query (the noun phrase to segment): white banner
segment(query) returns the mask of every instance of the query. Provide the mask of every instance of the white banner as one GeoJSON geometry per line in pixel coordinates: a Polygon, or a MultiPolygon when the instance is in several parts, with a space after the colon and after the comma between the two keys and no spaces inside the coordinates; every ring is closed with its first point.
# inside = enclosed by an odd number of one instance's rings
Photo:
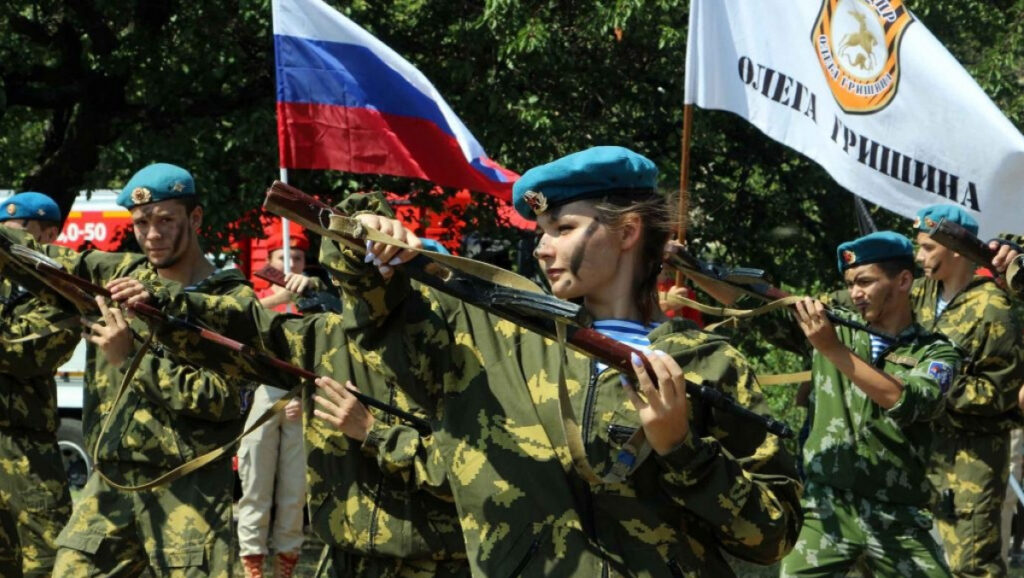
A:
{"type": "Polygon", "coordinates": [[[742,116],[770,137],[805,154],[826,169],[837,182],[855,194],[910,218],[923,206],[953,202],[969,210],[979,221],[983,239],[1004,232],[1024,232],[1024,138],[938,40],[897,0],[692,0],[686,66],[686,102],[705,108],[727,110],[742,116]]]}

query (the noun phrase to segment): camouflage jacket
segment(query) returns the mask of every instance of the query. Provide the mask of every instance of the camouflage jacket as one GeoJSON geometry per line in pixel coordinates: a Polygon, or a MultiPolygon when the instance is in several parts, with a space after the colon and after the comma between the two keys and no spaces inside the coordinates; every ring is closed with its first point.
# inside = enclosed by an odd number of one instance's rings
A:
{"type": "Polygon", "coordinates": [[[1021,343],[1021,328],[1011,311],[1011,305],[1007,296],[992,279],[976,276],[967,287],[954,297],[940,316],[935,315],[940,283],[925,279],[916,280],[911,294],[917,321],[930,330],[944,334],[965,353],[964,362],[947,398],[948,410],[940,422],[942,426],[979,433],[998,433],[1021,427],[1021,415],[1017,405],[1017,391],[1024,383],[1024,361],[1021,343]]]}
{"type": "MultiPolygon", "coordinates": [[[[429,474],[444,471],[436,466],[429,473],[417,458],[427,453],[433,439],[375,409],[375,424],[362,445],[337,431],[329,423],[312,417],[314,383],[303,385],[305,451],[307,456],[307,496],[313,529],[325,543],[357,554],[407,559],[465,560],[465,551],[454,505],[451,501],[443,475],[432,479],[429,474]]],[[[341,381],[350,380],[364,393],[427,419],[434,415],[435,393],[417,389],[403,362],[405,345],[399,336],[386,336],[372,343],[350,338],[341,325],[343,317],[330,313],[295,316],[269,312],[255,300],[185,293],[172,284],[148,281],[157,303],[172,313],[183,314],[233,338],[312,371],[341,381]]],[[[168,326],[158,334],[162,343],[191,361],[226,375],[240,375],[289,390],[297,384],[294,376],[266,367],[252,365],[248,360],[200,342],[195,334],[168,326]]]]}
{"type": "MultiPolygon", "coordinates": [[[[873,365],[903,383],[903,393],[895,406],[885,411],[818,352],[814,351],[812,363],[813,397],[813,420],[804,449],[804,468],[808,484],[830,486],[881,502],[923,507],[932,499],[932,488],[925,474],[930,447],[931,432],[929,422],[942,414],[944,400],[943,387],[949,387],[960,365],[960,352],[941,334],[929,332],[915,322],[897,337],[898,341],[883,351],[873,365]]],[[[869,334],[837,324],[836,330],[840,340],[862,359],[871,360],[871,344],[869,334]]],[[[860,321],[860,316],[836,307],[834,312],[848,319],[860,321]]]]}
{"type": "MultiPolygon", "coordinates": [[[[238,434],[242,425],[239,390],[244,381],[224,377],[188,364],[158,346],[144,356],[119,407],[111,407],[129,362],[117,367],[109,364],[103,354],[90,344],[87,351],[83,419],[87,448],[93,451],[107,413],[116,412],[95,457],[104,462],[146,466],[168,470],[228,442],[238,434]]],[[[0,234],[45,254],[59,262],[74,274],[101,285],[112,279],[139,272],[152,279],[158,276],[143,255],[94,251],[77,252],[58,246],[42,246],[18,231],[0,229],[0,234]]],[[[254,299],[255,295],[243,276],[235,269],[215,272],[192,290],[254,299]]],[[[146,335],[149,330],[142,321],[135,319],[129,322],[138,334],[146,335]]],[[[21,274],[15,268],[5,268],[4,274],[19,282],[21,274]]]]}
{"type": "Polygon", "coordinates": [[[1012,295],[1019,300],[1024,298],[1024,254],[1017,257],[1009,267],[1006,273],[1006,281],[1010,290],[1012,295]]]}
{"type": "Polygon", "coordinates": [[[51,296],[36,298],[25,290],[4,279],[0,279],[0,337],[3,347],[0,351],[0,428],[35,431],[55,435],[59,424],[54,376],[55,370],[69,359],[80,338],[77,317],[60,310],[51,296]],[[70,320],[75,322],[73,327],[53,332],[54,325],[64,324],[70,320]],[[26,338],[31,338],[14,344],[9,342],[26,338]]]}
{"type": "MultiPolygon", "coordinates": [[[[624,483],[590,486],[574,470],[566,445],[557,399],[557,375],[563,359],[572,402],[583,429],[589,461],[599,473],[606,471],[640,421],[612,368],[598,374],[592,360],[444,294],[409,281],[400,271],[386,283],[370,265],[325,241],[320,263],[334,270],[342,287],[348,315],[344,321],[365,351],[375,352],[374,344],[395,339],[405,344],[404,359],[386,362],[394,368],[401,364],[406,377],[398,382],[401,388],[417,383],[437,398],[434,444],[422,458],[422,469],[445,467],[458,508],[473,572],[483,576],[598,576],[608,572],[646,576],[706,575],[719,576],[732,574],[720,551],[763,564],[778,560],[792,548],[800,528],[799,487],[793,461],[775,437],[753,425],[693,400],[690,436],[668,456],[650,456],[624,483]]],[[[664,324],[649,335],[654,347],[667,351],[679,361],[690,380],[715,387],[733,396],[740,404],[762,413],[767,411],[761,391],[743,357],[725,341],[681,321],[664,324]]]]}

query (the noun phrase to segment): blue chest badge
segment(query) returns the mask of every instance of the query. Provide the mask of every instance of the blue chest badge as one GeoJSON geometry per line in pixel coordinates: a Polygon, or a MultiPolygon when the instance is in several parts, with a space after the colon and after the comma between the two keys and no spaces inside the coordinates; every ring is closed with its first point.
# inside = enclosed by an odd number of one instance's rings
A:
{"type": "Polygon", "coordinates": [[[953,379],[953,368],[949,365],[942,362],[934,361],[930,363],[928,370],[928,375],[937,381],[943,394],[945,394],[949,389],[953,379]]]}

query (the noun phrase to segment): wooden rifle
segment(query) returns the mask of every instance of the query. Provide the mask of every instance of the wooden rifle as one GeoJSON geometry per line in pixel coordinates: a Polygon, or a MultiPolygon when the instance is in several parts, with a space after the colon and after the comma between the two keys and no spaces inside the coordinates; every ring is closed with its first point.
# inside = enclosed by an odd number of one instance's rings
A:
{"type": "MultiPolygon", "coordinates": [[[[572,349],[615,368],[627,376],[637,376],[630,357],[635,354],[640,357],[648,374],[656,382],[654,371],[644,356],[637,350],[608,337],[589,327],[589,317],[580,306],[549,295],[505,287],[447,266],[423,254],[419,254],[402,266],[405,273],[412,279],[496,315],[532,332],[554,340],[558,339],[558,324],[563,324],[567,345],[572,349]]],[[[350,236],[339,236],[338,232],[329,230],[331,216],[345,216],[340,210],[330,206],[292,186],[276,180],[267,191],[264,207],[271,212],[294,221],[319,234],[335,239],[358,253],[365,253],[365,245],[357,230],[350,236]]],[[[769,416],[760,415],[738,404],[729,396],[715,389],[687,381],[687,392],[716,408],[752,420],[768,431],[780,437],[793,437],[793,432],[788,425],[769,416]]]]}
{"type": "MultiPolygon", "coordinates": [[[[0,235],[0,251],[24,268],[37,279],[69,301],[84,315],[100,315],[99,307],[95,300],[95,296],[111,297],[110,290],[69,273],[58,263],[42,254],[12,243],[0,235]]],[[[195,324],[184,319],[172,316],[145,303],[135,303],[127,306],[131,311],[150,324],[171,326],[193,332],[203,339],[226,348],[259,365],[266,366],[304,380],[315,380],[319,375],[271,356],[267,353],[195,324]]],[[[392,415],[409,423],[424,435],[428,435],[431,430],[426,420],[349,388],[351,394],[364,404],[392,415]]]]}
{"type": "MultiPolygon", "coordinates": [[[[701,260],[687,251],[682,245],[672,243],[666,250],[664,259],[666,264],[682,272],[699,283],[708,283],[715,287],[715,297],[730,303],[742,295],[751,296],[765,302],[770,302],[791,297],[791,294],[774,286],[770,278],[763,270],[751,268],[728,268],[701,260]]],[[[852,329],[865,332],[890,341],[896,341],[895,337],[859,322],[843,318],[827,308],[824,315],[834,324],[846,326],[852,329]]]]}
{"type": "MultiPolygon", "coordinates": [[[[338,297],[326,291],[318,291],[311,287],[306,287],[295,304],[298,311],[303,313],[318,312],[326,312],[341,313],[342,305],[338,297]]],[[[275,285],[282,287],[287,287],[287,278],[282,271],[268,264],[253,273],[253,275],[275,285]]]]}
{"type": "MultiPolygon", "coordinates": [[[[932,239],[977,264],[992,271],[992,262],[998,251],[990,248],[988,243],[984,241],[962,226],[943,218],[926,232],[932,239]]],[[[993,239],[998,243],[1007,245],[1019,252],[1024,252],[1020,246],[1008,240],[1002,239],[993,239]]]]}

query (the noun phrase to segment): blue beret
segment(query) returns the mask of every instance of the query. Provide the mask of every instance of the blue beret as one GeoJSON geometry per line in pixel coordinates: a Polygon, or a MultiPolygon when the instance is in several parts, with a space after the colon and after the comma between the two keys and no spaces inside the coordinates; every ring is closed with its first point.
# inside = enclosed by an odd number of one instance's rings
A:
{"type": "Polygon", "coordinates": [[[122,190],[117,199],[117,205],[130,209],[136,206],[175,198],[190,197],[195,195],[195,187],[193,177],[187,170],[174,165],[163,163],[156,163],[139,170],[129,181],[122,190]]]}
{"type": "Polygon", "coordinates": [[[423,244],[424,249],[446,255],[450,255],[451,254],[445,246],[438,241],[430,238],[422,238],[420,239],[423,244]]]}
{"type": "Polygon", "coordinates": [[[571,154],[544,165],[529,169],[513,186],[513,200],[515,208],[525,219],[534,220],[536,216],[551,208],[578,200],[595,198],[614,191],[628,192],[631,188],[648,192],[656,187],[658,170],[651,160],[626,148],[614,146],[599,146],[571,154]]]}
{"type": "Polygon", "coordinates": [[[32,220],[45,221],[59,224],[62,220],[58,205],[49,196],[36,192],[23,192],[12,196],[2,202],[0,213],[0,222],[10,220],[32,220]]]}
{"type": "Polygon", "coordinates": [[[960,225],[977,236],[979,230],[979,226],[977,222],[967,211],[956,205],[948,204],[939,204],[926,207],[918,211],[914,224],[914,229],[930,232],[942,219],[960,225]]]}
{"type": "Polygon", "coordinates": [[[838,267],[840,273],[844,273],[847,269],[862,265],[894,260],[907,260],[912,262],[914,258],[914,252],[912,243],[907,237],[892,231],[879,231],[839,245],[837,249],[838,267]]]}

